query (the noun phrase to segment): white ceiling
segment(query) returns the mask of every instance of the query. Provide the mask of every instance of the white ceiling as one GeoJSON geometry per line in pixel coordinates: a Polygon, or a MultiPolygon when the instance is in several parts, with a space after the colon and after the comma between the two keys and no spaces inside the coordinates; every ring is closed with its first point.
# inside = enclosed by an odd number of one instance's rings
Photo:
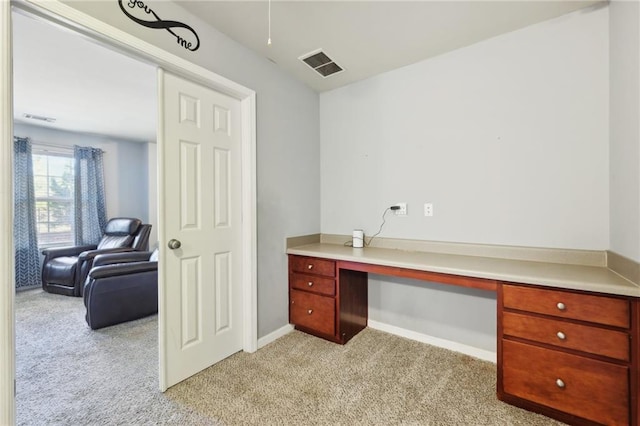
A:
{"type": "Polygon", "coordinates": [[[557,0],[461,1],[289,1],[271,0],[271,45],[267,46],[268,30],[268,1],[181,1],[180,5],[235,40],[277,63],[282,68],[317,91],[326,91],[499,35],[592,5],[598,1],[557,0]],[[298,59],[301,55],[321,48],[345,71],[325,79],[298,59]]]}
{"type": "MultiPolygon", "coordinates": [[[[283,69],[318,92],[336,88],[507,32],[602,2],[593,0],[505,1],[272,1],[272,46],[267,46],[268,1],[183,1],[178,4],[240,43],[275,62],[283,69]],[[297,59],[302,55],[320,48],[346,70],[325,79],[297,59]]],[[[110,50],[76,34],[37,19],[14,13],[14,108],[16,121],[67,130],[101,134],[138,141],[154,141],[156,136],[156,76],[154,67],[110,50]],[[58,120],[53,124],[23,119],[25,113],[53,117],[58,120]]]]}
{"type": "Polygon", "coordinates": [[[156,141],[157,101],[156,72],[154,67],[110,50],[77,34],[32,17],[13,13],[14,119],[18,122],[59,129],[87,133],[93,133],[137,141],[156,141]],[[56,123],[47,123],[23,118],[25,113],[56,118],[56,123]]]}

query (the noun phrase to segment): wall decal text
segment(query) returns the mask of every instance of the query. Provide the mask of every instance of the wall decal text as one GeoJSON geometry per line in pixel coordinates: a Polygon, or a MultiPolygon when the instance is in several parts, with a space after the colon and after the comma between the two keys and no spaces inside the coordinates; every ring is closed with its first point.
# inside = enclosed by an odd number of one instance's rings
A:
{"type": "Polygon", "coordinates": [[[157,29],[165,29],[176,38],[177,43],[184,48],[191,51],[196,51],[200,46],[200,40],[195,30],[187,24],[181,22],[170,20],[162,20],[154,11],[151,7],[147,5],[141,0],[127,0],[126,6],[122,0],[117,1],[123,13],[129,18],[140,25],[150,28],[157,29]],[[127,9],[134,11],[139,8],[138,14],[144,11],[144,14],[153,16],[155,20],[149,21],[138,18],[131,13],[127,9]],[[189,36],[185,38],[177,34],[174,30],[181,28],[187,30],[189,36]]]}

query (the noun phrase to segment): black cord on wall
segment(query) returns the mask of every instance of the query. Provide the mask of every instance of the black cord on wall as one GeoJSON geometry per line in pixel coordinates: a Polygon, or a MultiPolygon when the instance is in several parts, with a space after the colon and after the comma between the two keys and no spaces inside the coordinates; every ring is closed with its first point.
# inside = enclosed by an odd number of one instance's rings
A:
{"type": "MultiPolygon", "coordinates": [[[[377,232],[370,238],[368,242],[367,243],[366,238],[363,242],[365,247],[369,247],[374,238],[380,234],[386,222],[386,214],[391,210],[399,210],[401,206],[394,205],[385,209],[382,215],[382,222],[377,232]]],[[[344,247],[345,246],[353,247],[353,242],[352,240],[344,243],[344,247]]]]}

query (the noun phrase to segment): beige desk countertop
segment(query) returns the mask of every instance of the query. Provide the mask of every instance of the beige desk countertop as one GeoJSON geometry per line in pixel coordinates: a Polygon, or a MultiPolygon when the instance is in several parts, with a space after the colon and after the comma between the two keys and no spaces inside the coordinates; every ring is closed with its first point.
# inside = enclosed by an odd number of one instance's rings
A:
{"type": "Polygon", "coordinates": [[[370,247],[362,248],[354,248],[336,244],[318,243],[289,248],[286,253],[291,254],[387,266],[489,279],[519,283],[540,285],[557,288],[595,292],[607,294],[640,297],[640,287],[605,267],[575,265],[474,256],[400,250],[370,247]]]}

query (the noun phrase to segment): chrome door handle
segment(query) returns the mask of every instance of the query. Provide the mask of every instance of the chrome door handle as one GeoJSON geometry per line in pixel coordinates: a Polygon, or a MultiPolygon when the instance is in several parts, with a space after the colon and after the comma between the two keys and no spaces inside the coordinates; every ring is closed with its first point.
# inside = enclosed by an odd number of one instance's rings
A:
{"type": "Polygon", "coordinates": [[[173,250],[177,249],[181,247],[181,243],[180,241],[175,239],[171,239],[168,243],[168,248],[172,250],[173,250]]]}

